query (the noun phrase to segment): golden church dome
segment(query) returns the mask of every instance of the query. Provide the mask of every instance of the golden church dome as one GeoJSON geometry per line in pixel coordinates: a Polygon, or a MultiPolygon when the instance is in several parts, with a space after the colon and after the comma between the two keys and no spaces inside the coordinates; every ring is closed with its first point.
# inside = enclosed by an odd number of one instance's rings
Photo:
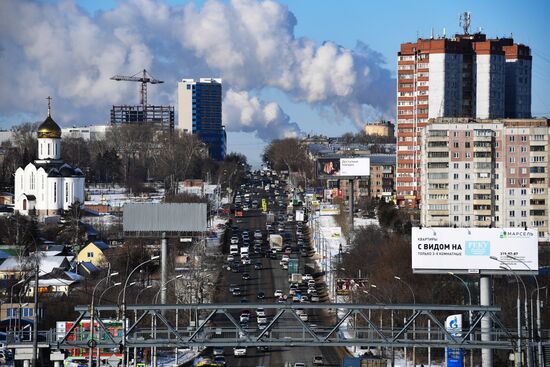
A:
{"type": "Polygon", "coordinates": [[[48,116],[40,126],[39,125],[38,132],[38,138],[61,138],[61,129],[57,123],[52,119],[50,115],[48,115],[48,116]]]}

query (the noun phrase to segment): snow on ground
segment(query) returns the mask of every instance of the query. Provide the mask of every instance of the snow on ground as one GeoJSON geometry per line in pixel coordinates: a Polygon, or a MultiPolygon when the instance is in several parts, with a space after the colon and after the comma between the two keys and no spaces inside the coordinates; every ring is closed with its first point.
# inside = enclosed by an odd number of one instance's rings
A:
{"type": "MultiPolygon", "coordinates": [[[[335,293],[335,277],[338,251],[341,243],[342,250],[346,252],[348,245],[345,236],[337,237],[329,235],[334,232],[328,229],[332,227],[338,227],[335,216],[315,216],[312,220],[314,224],[310,224],[315,238],[318,234],[319,238],[315,244],[320,244],[324,242],[326,246],[327,259],[322,259],[316,261],[320,268],[324,269],[325,261],[328,261],[327,268],[326,280],[329,293],[330,302],[347,303],[346,296],[337,296],[335,293]],[[317,226],[314,222],[318,222],[317,226]]],[[[411,367],[413,362],[409,360],[406,365],[402,349],[395,349],[395,367],[411,367]]],[[[339,331],[340,336],[349,339],[353,338],[353,330],[350,318],[349,322],[341,325],[339,331]]],[[[369,218],[354,218],[354,224],[355,228],[371,225],[379,225],[378,220],[369,218]]],[[[355,356],[360,356],[367,351],[362,351],[352,347],[347,347],[349,353],[355,356]]],[[[337,309],[338,318],[343,318],[347,312],[343,309],[337,309]]],[[[442,367],[442,364],[431,362],[431,367],[442,367]]],[[[322,248],[316,248],[317,253],[322,256],[322,248]]],[[[389,367],[392,361],[388,361],[389,367]]],[[[419,363],[416,367],[420,367],[419,363]]]]}

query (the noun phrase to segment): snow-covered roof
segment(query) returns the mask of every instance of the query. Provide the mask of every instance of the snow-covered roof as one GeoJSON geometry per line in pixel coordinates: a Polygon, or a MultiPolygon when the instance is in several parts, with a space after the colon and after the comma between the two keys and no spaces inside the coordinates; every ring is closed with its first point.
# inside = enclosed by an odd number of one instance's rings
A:
{"type": "MultiPolygon", "coordinates": [[[[66,256],[45,256],[40,259],[40,264],[39,268],[42,274],[49,273],[56,268],[69,269],[69,262],[66,256]]],[[[2,271],[6,272],[13,271],[21,271],[23,266],[31,263],[31,260],[27,258],[21,258],[13,256],[5,260],[0,266],[0,272],[2,271]]]]}

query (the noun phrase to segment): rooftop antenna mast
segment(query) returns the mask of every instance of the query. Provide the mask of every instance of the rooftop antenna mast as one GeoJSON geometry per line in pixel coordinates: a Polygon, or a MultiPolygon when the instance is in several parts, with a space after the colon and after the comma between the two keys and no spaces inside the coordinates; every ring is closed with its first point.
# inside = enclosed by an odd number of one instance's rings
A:
{"type": "Polygon", "coordinates": [[[459,18],[459,24],[463,29],[464,35],[468,35],[469,33],[469,29],[471,22],[471,13],[469,12],[465,12],[461,14],[459,18]]]}

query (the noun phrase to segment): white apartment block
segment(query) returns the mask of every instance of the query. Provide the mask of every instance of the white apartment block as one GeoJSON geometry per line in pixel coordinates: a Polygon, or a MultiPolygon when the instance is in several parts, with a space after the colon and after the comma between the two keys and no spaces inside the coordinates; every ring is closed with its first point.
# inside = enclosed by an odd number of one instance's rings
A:
{"type": "Polygon", "coordinates": [[[538,228],[540,242],[550,242],[548,219],[550,194],[548,139],[550,132],[550,119],[500,119],[486,120],[462,118],[437,118],[432,120],[422,129],[421,166],[421,194],[423,199],[420,207],[422,225],[429,227],[445,226],[474,227],[527,227],[538,228]]]}

